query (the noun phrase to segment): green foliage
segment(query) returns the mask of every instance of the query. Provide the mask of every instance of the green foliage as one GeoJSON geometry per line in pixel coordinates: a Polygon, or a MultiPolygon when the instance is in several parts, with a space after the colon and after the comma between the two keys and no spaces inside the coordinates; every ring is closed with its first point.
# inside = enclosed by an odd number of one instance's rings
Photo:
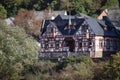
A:
{"type": "Polygon", "coordinates": [[[79,63],[83,63],[87,64],[91,66],[94,66],[94,63],[90,57],[85,56],[81,56],[79,57],[75,57],[77,58],[71,57],[66,60],[66,63],[70,64],[79,63]]]}
{"type": "Polygon", "coordinates": [[[40,61],[38,62],[37,62],[32,65],[27,65],[24,71],[25,76],[24,74],[26,80],[53,80],[51,78],[53,77],[50,77],[54,74],[55,76],[55,69],[56,63],[53,63],[49,61],[40,61]]]}
{"type": "Polygon", "coordinates": [[[93,70],[92,69],[95,64],[94,63],[91,58],[83,56],[75,58],[74,57],[68,58],[64,63],[64,65],[62,69],[61,67],[62,71],[61,69],[59,75],[58,73],[55,75],[53,75],[53,78],[59,80],[92,80],[92,79],[94,76],[93,70]]]}
{"type": "Polygon", "coordinates": [[[37,45],[36,45],[34,40],[32,39],[34,38],[28,37],[27,36],[23,29],[20,28],[15,26],[10,26],[4,25],[6,24],[2,21],[0,21],[0,79],[5,80],[18,80],[19,78],[20,73],[21,73],[24,68],[25,65],[32,64],[36,61],[36,56],[38,49],[37,45]]]}
{"type": "Polygon", "coordinates": [[[7,17],[7,12],[4,7],[0,4],[0,19],[3,19],[7,17]]]}
{"type": "Polygon", "coordinates": [[[109,63],[106,67],[105,69],[107,70],[105,70],[106,72],[107,77],[108,76],[110,80],[120,80],[120,53],[118,53],[112,56],[114,57],[111,59],[110,59],[109,63]]]}
{"type": "Polygon", "coordinates": [[[51,4],[50,3],[50,7],[53,11],[54,10],[56,5],[58,2],[57,0],[53,0],[51,4]]]}
{"type": "Polygon", "coordinates": [[[61,76],[65,77],[61,80],[67,80],[65,79],[70,80],[68,79],[73,80],[89,80],[87,79],[92,80],[93,76],[93,74],[91,69],[92,69],[89,65],[82,62],[81,63],[73,64],[74,65],[69,65],[63,70],[64,74],[61,76]]]}
{"type": "Polygon", "coordinates": [[[103,8],[116,7],[118,6],[118,0],[108,0],[105,5],[104,7],[103,5],[103,8]]]}
{"type": "Polygon", "coordinates": [[[0,1],[1,3],[5,8],[7,12],[7,16],[10,16],[8,17],[16,15],[19,5],[21,5],[22,1],[23,0],[2,0],[0,1]]]}
{"type": "Polygon", "coordinates": [[[66,62],[60,63],[62,62],[58,63],[54,63],[49,61],[41,61],[37,62],[32,65],[27,65],[24,71],[25,76],[24,74],[24,76],[26,80],[92,80],[92,79],[94,76],[93,71],[92,69],[94,64],[90,64],[93,63],[91,59],[87,57],[78,57],[80,58],[75,59],[77,58],[69,58],[66,62]],[[62,66],[64,65],[66,64],[66,66],[62,66]],[[71,62],[72,60],[72,64],[71,62]]]}
{"type": "Polygon", "coordinates": [[[51,9],[56,10],[56,8],[60,10],[65,10],[70,11],[71,10],[76,11],[73,13],[84,13],[88,15],[93,17],[97,17],[104,9],[109,8],[112,6],[118,6],[118,1],[116,0],[52,0],[51,4],[50,5],[51,9]]]}
{"type": "Polygon", "coordinates": [[[7,17],[13,16],[16,15],[17,11],[22,8],[24,8],[30,10],[40,10],[49,9],[47,8],[54,10],[67,10],[67,11],[71,10],[76,11],[71,13],[84,13],[90,16],[96,17],[97,16],[101,13],[104,9],[109,8],[113,6],[114,7],[118,6],[118,0],[1,0],[0,2],[5,9],[6,9],[7,13],[7,17]]]}

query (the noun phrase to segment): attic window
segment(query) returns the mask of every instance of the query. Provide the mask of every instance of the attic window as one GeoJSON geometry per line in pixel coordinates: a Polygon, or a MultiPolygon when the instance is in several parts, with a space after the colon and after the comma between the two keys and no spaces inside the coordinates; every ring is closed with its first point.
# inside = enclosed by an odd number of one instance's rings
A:
{"type": "Polygon", "coordinates": [[[75,29],[74,25],[67,25],[64,29],[64,30],[69,29],[70,30],[71,29],[75,29]]]}
{"type": "Polygon", "coordinates": [[[69,19],[68,25],[63,29],[70,29],[68,30],[72,29],[75,29],[76,22],[72,22],[70,18],[69,19]]]}
{"type": "Polygon", "coordinates": [[[50,27],[48,27],[47,30],[48,33],[50,33],[54,31],[54,29],[50,27]]]}

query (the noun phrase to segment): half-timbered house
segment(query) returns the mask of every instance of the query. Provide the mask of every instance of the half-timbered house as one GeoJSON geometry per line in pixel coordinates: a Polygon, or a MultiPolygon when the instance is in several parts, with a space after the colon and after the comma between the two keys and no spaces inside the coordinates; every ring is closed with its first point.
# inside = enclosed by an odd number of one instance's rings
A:
{"type": "Polygon", "coordinates": [[[106,22],[107,18],[104,19],[106,20],[99,20],[92,18],[80,17],[76,16],[62,15],[58,15],[55,19],[49,20],[43,20],[42,27],[41,25],[40,37],[40,41],[41,45],[39,57],[52,58],[59,58],[57,57],[65,58],[69,56],[75,56],[86,55],[95,58],[99,58],[107,54],[108,53],[119,51],[120,42],[119,39],[119,35],[118,35],[116,30],[113,25],[111,25],[110,21],[106,22]]]}

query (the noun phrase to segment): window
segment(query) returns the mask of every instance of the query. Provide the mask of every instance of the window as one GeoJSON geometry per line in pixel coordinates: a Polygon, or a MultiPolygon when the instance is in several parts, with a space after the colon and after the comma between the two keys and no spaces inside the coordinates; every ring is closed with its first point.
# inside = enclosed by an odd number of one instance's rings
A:
{"type": "Polygon", "coordinates": [[[99,41],[99,48],[103,48],[103,40],[101,38],[99,41]]]}
{"type": "Polygon", "coordinates": [[[88,42],[88,47],[91,48],[92,46],[92,40],[90,39],[88,39],[89,43],[88,42]]]}
{"type": "Polygon", "coordinates": [[[56,49],[60,48],[59,47],[59,41],[56,41],[56,49]]]}
{"type": "Polygon", "coordinates": [[[49,47],[48,41],[45,41],[45,49],[48,49],[49,47]]]}
{"type": "Polygon", "coordinates": [[[54,28],[48,27],[47,30],[48,33],[52,33],[54,30],[54,28]]]}
{"type": "Polygon", "coordinates": [[[51,33],[51,28],[49,26],[47,29],[48,34],[49,33],[51,33]]]}
{"type": "Polygon", "coordinates": [[[108,39],[106,39],[105,44],[107,49],[110,49],[110,40],[108,39]]]}
{"type": "Polygon", "coordinates": [[[87,46],[87,42],[83,42],[83,47],[86,47],[87,46]]]}
{"type": "Polygon", "coordinates": [[[79,42],[79,48],[82,48],[82,42],[79,42]]]}
{"type": "Polygon", "coordinates": [[[117,49],[117,40],[113,40],[113,45],[114,49],[117,49]]]}
{"type": "Polygon", "coordinates": [[[80,48],[82,48],[82,39],[79,39],[78,46],[80,48]]]}
{"type": "Polygon", "coordinates": [[[53,49],[54,45],[54,41],[51,40],[51,46],[53,49]]]}

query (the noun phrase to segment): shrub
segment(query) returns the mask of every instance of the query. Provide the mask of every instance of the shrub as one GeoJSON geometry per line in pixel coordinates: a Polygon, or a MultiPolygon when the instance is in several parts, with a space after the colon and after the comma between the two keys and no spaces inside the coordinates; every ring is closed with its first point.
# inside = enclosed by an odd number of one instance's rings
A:
{"type": "Polygon", "coordinates": [[[94,76],[92,70],[93,67],[91,67],[95,64],[93,63],[91,58],[84,56],[80,56],[82,57],[76,57],[78,58],[71,57],[67,59],[67,60],[63,63],[67,65],[65,67],[64,65],[61,71],[60,69],[60,73],[56,75],[53,76],[55,80],[92,80],[92,79],[94,76]]]}
{"type": "Polygon", "coordinates": [[[105,73],[106,77],[104,78],[109,78],[109,80],[120,80],[120,52],[112,56],[112,58],[110,59],[108,64],[105,69],[105,73]]]}

